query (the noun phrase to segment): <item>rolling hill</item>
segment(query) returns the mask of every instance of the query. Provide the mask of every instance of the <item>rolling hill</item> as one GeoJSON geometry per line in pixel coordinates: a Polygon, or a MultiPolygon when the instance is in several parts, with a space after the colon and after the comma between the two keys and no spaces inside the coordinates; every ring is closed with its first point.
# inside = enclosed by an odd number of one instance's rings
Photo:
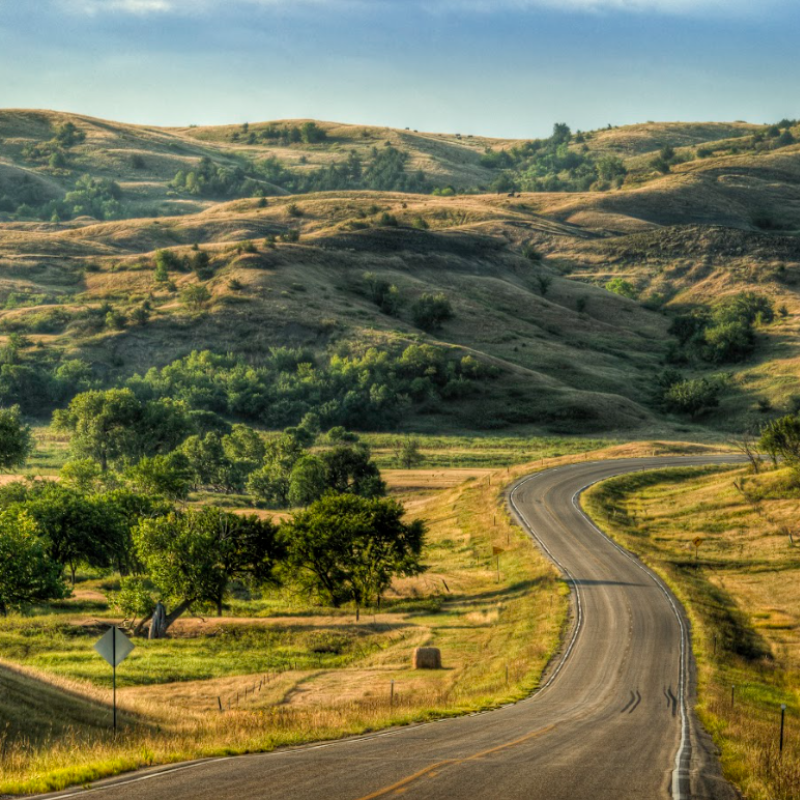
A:
{"type": "Polygon", "coordinates": [[[460,400],[411,406],[400,427],[417,430],[519,428],[568,432],[670,432],[689,424],[653,405],[654,376],[665,368],[674,347],[669,329],[675,315],[745,291],[769,297],[782,312],[772,325],[758,326],[754,351],[735,363],[711,364],[690,360],[679,367],[690,377],[726,374],[720,412],[701,420],[709,429],[736,430],[751,415],[786,407],[800,391],[796,283],[800,274],[800,152],[795,125],[651,123],[569,135],[566,141],[524,142],[299,120],[206,128],[156,129],[43,111],[0,111],[0,330],[6,337],[0,395],[15,400],[2,384],[15,379],[14,368],[82,359],[106,386],[201,349],[234,353],[257,365],[274,346],[303,347],[321,357],[428,343],[460,358],[472,355],[493,374],[460,400]],[[439,329],[422,330],[413,317],[414,302],[424,295],[445,294],[454,313],[439,329]],[[399,304],[387,314],[369,287],[378,281],[395,287],[399,304]],[[524,186],[588,184],[582,191],[524,191],[524,186]],[[169,275],[156,279],[157,252],[171,251],[169,275]],[[187,301],[190,285],[208,290],[195,304],[187,301]],[[631,288],[621,295],[604,287],[615,279],[631,288]],[[203,269],[189,267],[196,252],[206,253],[203,269]],[[606,167],[616,174],[610,183],[601,177],[606,167]]]}

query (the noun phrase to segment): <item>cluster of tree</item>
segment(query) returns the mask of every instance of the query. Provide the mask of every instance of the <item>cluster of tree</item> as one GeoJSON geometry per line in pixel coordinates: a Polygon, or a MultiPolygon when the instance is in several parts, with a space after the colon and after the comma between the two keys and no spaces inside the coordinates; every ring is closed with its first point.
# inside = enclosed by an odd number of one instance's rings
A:
{"type": "Polygon", "coordinates": [[[270,124],[258,132],[250,130],[249,125],[243,125],[241,130],[233,133],[231,138],[235,141],[242,141],[243,136],[248,144],[255,144],[259,142],[275,142],[285,146],[298,143],[311,144],[318,144],[328,140],[327,132],[311,120],[301,125],[284,125],[270,124]]]}
{"type": "Polygon", "coordinates": [[[529,141],[510,149],[499,151],[489,150],[481,157],[481,165],[502,172],[491,186],[494,191],[503,192],[528,191],[567,192],[603,190],[621,185],[628,171],[619,157],[612,155],[596,155],[589,151],[584,135],[579,133],[574,135],[566,124],[557,123],[550,138],[529,141]]]}
{"type": "Polygon", "coordinates": [[[176,191],[192,195],[208,197],[230,197],[251,196],[261,191],[262,186],[260,182],[248,176],[242,168],[237,165],[231,166],[221,165],[213,161],[208,156],[203,156],[195,169],[187,171],[179,170],[169,185],[176,191]]]}
{"type": "Polygon", "coordinates": [[[149,616],[160,623],[151,627],[151,635],[163,636],[171,623],[187,610],[213,605],[220,615],[232,581],[247,583],[254,590],[280,580],[292,580],[312,597],[335,606],[354,601],[357,608],[378,601],[395,575],[410,575],[422,572],[421,558],[425,529],[421,522],[403,522],[404,509],[394,501],[330,493],[279,526],[268,520],[234,514],[215,507],[179,509],[166,502],[124,490],[88,492],[46,480],[14,483],[0,488],[0,614],[35,603],[62,598],[68,593],[63,572],[70,570],[74,579],[77,568],[84,565],[117,571],[123,577],[116,603],[129,618],[140,617],[139,631],[149,616]],[[162,605],[163,617],[153,613],[162,605]]]}
{"type": "Polygon", "coordinates": [[[22,151],[23,158],[29,161],[46,163],[53,169],[63,169],[67,165],[66,151],[85,141],[86,134],[71,122],[68,121],[57,126],[53,129],[53,136],[50,140],[38,143],[29,142],[24,145],[22,151]]]}
{"type": "Polygon", "coordinates": [[[673,320],[669,332],[677,338],[678,346],[671,351],[670,359],[675,362],[684,362],[694,358],[717,364],[740,362],[751,355],[756,346],[756,327],[771,323],[774,319],[774,305],[768,297],[751,292],[744,292],[721,299],[710,308],[703,307],[678,316],[673,320]]]}
{"type": "Polygon", "coordinates": [[[321,437],[318,416],[308,413],[300,426],[288,429],[270,442],[244,424],[229,425],[213,414],[191,411],[185,402],[169,398],[141,400],[128,388],[103,391],[94,390],[77,395],[66,410],[55,411],[53,424],[56,430],[69,431],[72,460],[64,467],[63,481],[84,490],[102,485],[109,489],[120,486],[174,500],[185,499],[193,488],[227,493],[247,491],[265,506],[276,508],[309,504],[329,491],[372,497],[384,495],[385,487],[367,446],[342,428],[334,428],[321,437]]]}
{"type": "Polygon", "coordinates": [[[39,414],[47,412],[69,400],[78,393],[93,387],[96,383],[90,365],[79,359],[69,359],[56,364],[22,357],[21,351],[27,344],[26,339],[18,334],[11,334],[9,343],[0,350],[0,406],[18,405],[27,414],[39,414]]]}
{"type": "Polygon", "coordinates": [[[124,212],[122,201],[122,191],[115,181],[103,178],[94,178],[89,175],[83,175],[77,180],[73,189],[67,192],[62,199],[33,200],[33,204],[28,202],[15,203],[10,198],[4,197],[0,202],[0,211],[7,211],[14,214],[17,219],[38,219],[56,222],[87,216],[100,220],[110,220],[123,218],[124,212]]]}
{"type": "Polygon", "coordinates": [[[234,355],[220,355],[207,351],[195,352],[161,369],[153,368],[144,375],[131,378],[126,385],[141,399],[171,398],[185,403],[188,408],[213,412],[258,422],[274,429],[297,425],[309,411],[317,414],[323,428],[338,426],[359,430],[375,430],[395,426],[409,410],[435,411],[443,401],[457,399],[473,392],[479,382],[496,377],[496,369],[484,366],[470,355],[456,360],[445,349],[428,345],[411,345],[399,353],[370,349],[360,355],[351,353],[337,354],[320,361],[307,351],[299,349],[275,348],[256,366],[234,355]]]}
{"type": "MultiPolygon", "coordinates": [[[[432,332],[440,329],[444,323],[454,317],[452,305],[446,295],[442,293],[423,293],[411,304],[411,318],[415,326],[425,331],[432,332]]],[[[362,292],[368,296],[382,312],[390,316],[399,317],[406,302],[397,286],[371,272],[365,272],[362,277],[363,283],[361,287],[362,292]]],[[[392,218],[396,226],[397,221],[392,218]]]]}
{"type": "Polygon", "coordinates": [[[432,188],[422,171],[407,171],[409,154],[392,146],[372,149],[369,159],[365,161],[354,151],[350,152],[345,160],[316,169],[299,171],[287,169],[274,155],[252,165],[248,174],[242,166],[220,166],[205,156],[195,170],[178,172],[170,185],[176,191],[189,194],[218,197],[251,197],[268,193],[271,186],[277,186],[294,194],[324,191],[356,190],[361,189],[381,191],[429,192],[432,188]]]}
{"type": "Polygon", "coordinates": [[[160,249],[154,253],[154,277],[157,282],[169,282],[171,271],[188,272],[194,271],[200,280],[207,280],[213,277],[214,271],[211,265],[211,256],[195,243],[189,253],[181,254],[171,249],[160,249]]]}

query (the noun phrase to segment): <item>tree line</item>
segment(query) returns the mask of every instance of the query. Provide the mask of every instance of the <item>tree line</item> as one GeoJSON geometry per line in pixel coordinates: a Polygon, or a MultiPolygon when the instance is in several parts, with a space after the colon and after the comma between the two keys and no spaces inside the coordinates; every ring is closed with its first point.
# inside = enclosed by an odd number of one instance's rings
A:
{"type": "MultiPolygon", "coordinates": [[[[158,621],[150,631],[159,637],[185,610],[213,606],[220,615],[234,581],[245,584],[254,592],[277,582],[291,582],[313,600],[338,606],[351,601],[357,608],[379,601],[394,576],[419,574],[425,527],[421,521],[405,522],[403,506],[385,497],[385,486],[366,446],[344,430],[330,431],[322,442],[307,429],[287,430],[273,442],[265,443],[256,432],[238,425],[222,438],[191,437],[163,455],[140,455],[158,447],[167,451],[169,437],[177,430],[175,410],[139,409],[138,419],[119,394],[108,407],[92,406],[98,417],[76,420],[72,448],[77,458],[65,464],[60,481],[30,479],[0,486],[0,615],[33,604],[67,597],[67,572],[74,583],[77,570],[85,566],[119,573],[122,585],[115,602],[129,619],[138,618],[140,631],[149,617],[158,621]],[[230,470],[253,475],[253,485],[273,508],[295,504],[304,507],[279,525],[255,515],[238,515],[215,506],[189,507],[179,503],[191,480],[203,480],[201,470],[219,466],[222,459],[230,470]],[[111,452],[100,444],[103,433],[113,440],[111,452]],[[123,442],[129,454],[123,459],[123,442]]],[[[0,411],[0,466],[9,469],[22,465],[32,449],[31,433],[16,409],[0,411]]]]}

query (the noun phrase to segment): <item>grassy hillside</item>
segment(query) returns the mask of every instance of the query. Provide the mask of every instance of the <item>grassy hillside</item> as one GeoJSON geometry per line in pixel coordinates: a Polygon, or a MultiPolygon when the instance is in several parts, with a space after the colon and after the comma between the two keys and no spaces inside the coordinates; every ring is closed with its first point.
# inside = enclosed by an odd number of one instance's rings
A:
{"type": "MultiPolygon", "coordinates": [[[[744,291],[755,291],[785,310],[776,323],[758,330],[755,350],[738,363],[680,365],[687,377],[724,373],[723,414],[705,423],[736,429],[754,410],[786,407],[797,393],[796,282],[800,268],[800,145],[789,143],[800,130],[787,122],[778,130],[744,124],[652,123],[571,135],[564,141],[524,142],[298,120],[207,128],[153,129],[43,111],[2,111],[0,117],[0,328],[8,343],[3,359],[12,366],[45,364],[51,370],[66,359],[85,359],[99,382],[110,384],[203,348],[236,353],[257,364],[270,346],[305,347],[323,359],[334,353],[363,353],[370,347],[400,352],[411,343],[429,343],[457,357],[472,356],[497,375],[458,401],[413,406],[401,426],[420,430],[518,428],[564,432],[674,431],[686,427],[686,419],[667,417],[652,401],[655,378],[671,352],[669,329],[674,314],[744,291]],[[413,305],[423,294],[446,295],[454,316],[425,331],[414,320],[413,305]],[[592,181],[588,191],[487,192],[499,179],[567,188],[592,181]],[[610,155],[626,170],[608,183],[592,171],[610,155]],[[397,307],[390,309],[375,300],[375,282],[396,287],[397,307]],[[165,276],[156,274],[156,252],[168,248],[176,261],[165,276]],[[534,177],[545,169],[558,169],[565,152],[581,162],[548,178],[534,177]],[[625,297],[604,288],[615,278],[631,285],[625,297]],[[194,271],[188,261],[200,247],[209,263],[194,271]]],[[[13,402],[31,393],[18,374],[2,401],[13,402]]]]}

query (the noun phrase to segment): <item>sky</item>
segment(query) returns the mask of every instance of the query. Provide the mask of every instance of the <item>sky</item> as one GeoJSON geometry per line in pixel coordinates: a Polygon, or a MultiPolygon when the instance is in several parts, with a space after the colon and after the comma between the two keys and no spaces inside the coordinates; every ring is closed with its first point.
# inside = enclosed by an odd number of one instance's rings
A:
{"type": "Polygon", "coordinates": [[[223,124],[307,117],[325,120],[498,137],[529,138],[548,135],[556,121],[567,123],[575,130],[649,121],[771,121],[800,117],[800,63],[795,38],[800,27],[800,1],[789,0],[0,0],[0,107],[57,109],[126,122],[154,125],[223,124]]]}

